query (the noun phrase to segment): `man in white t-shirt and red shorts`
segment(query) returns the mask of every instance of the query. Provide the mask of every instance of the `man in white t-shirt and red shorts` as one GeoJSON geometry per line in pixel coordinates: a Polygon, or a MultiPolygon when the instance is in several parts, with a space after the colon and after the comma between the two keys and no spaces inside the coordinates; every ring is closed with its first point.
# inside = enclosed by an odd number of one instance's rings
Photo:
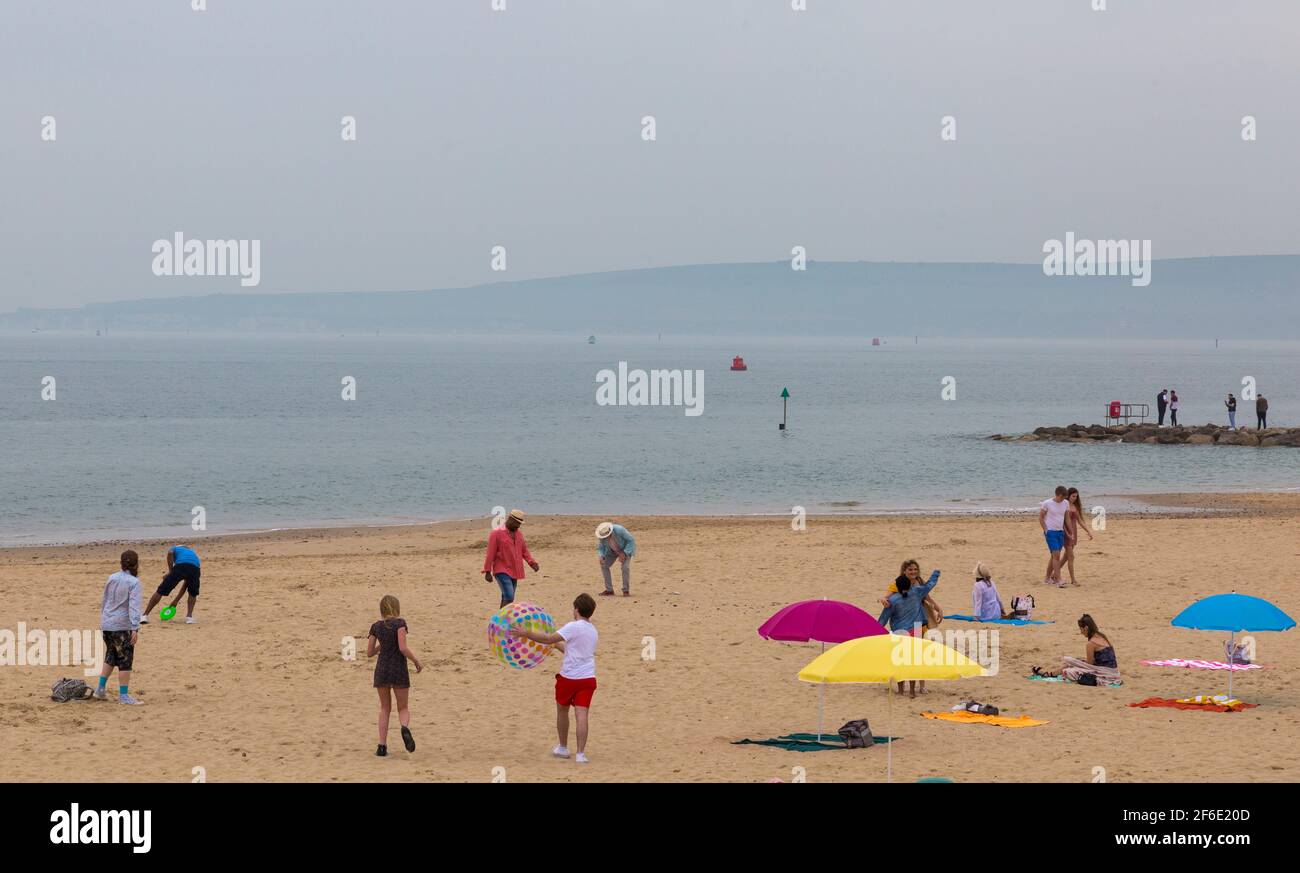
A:
{"type": "Polygon", "coordinates": [[[1041,502],[1039,520],[1050,552],[1045,579],[1045,583],[1063,586],[1060,575],[1062,562],[1061,556],[1065,543],[1065,521],[1070,505],[1067,499],[1068,490],[1063,486],[1057,486],[1053,497],[1041,502]]]}
{"type": "Polygon", "coordinates": [[[596,687],[594,656],[598,642],[598,632],[589,620],[594,613],[596,604],[593,597],[583,592],[573,601],[573,620],[560,628],[553,635],[516,628],[509,629],[512,636],[523,637],[539,643],[556,646],[565,654],[561,668],[556,677],[555,690],[558,744],[553,750],[553,756],[568,759],[569,753],[567,745],[570,707],[574,708],[577,725],[577,763],[588,763],[585,750],[588,733],[589,710],[596,687]]]}

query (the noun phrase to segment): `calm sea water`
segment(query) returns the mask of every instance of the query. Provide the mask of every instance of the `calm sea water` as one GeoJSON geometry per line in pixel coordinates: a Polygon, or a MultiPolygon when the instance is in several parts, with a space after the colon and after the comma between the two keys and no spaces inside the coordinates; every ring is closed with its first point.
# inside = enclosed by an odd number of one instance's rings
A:
{"type": "MultiPolygon", "coordinates": [[[[796,504],[817,512],[1026,507],[1060,483],[1077,485],[1086,495],[1208,490],[1300,489],[1300,450],[1000,443],[987,435],[1100,419],[1108,399],[1151,403],[1162,385],[1179,390],[1184,423],[1224,422],[1223,397],[1253,375],[1271,404],[1271,423],[1300,425],[1300,343],[1179,342],[889,340],[880,348],[861,341],[614,338],[466,338],[0,334],[0,544],[77,541],[130,535],[190,538],[191,508],[206,507],[209,533],[354,522],[386,523],[488,515],[495,505],[558,513],[789,513],[796,504]],[[680,407],[602,407],[595,403],[596,373],[624,361],[631,367],[704,369],[704,414],[689,418],[680,407]],[[778,432],[784,387],[791,391],[789,431],[778,432]],[[340,399],[344,376],[357,379],[357,400],[340,399]],[[45,376],[56,378],[57,399],[40,399],[45,376]],[[955,378],[956,400],[941,399],[942,379],[955,378]],[[733,354],[744,354],[749,372],[728,372],[733,354]]],[[[1253,424],[1253,404],[1243,403],[1241,419],[1253,424]]]]}

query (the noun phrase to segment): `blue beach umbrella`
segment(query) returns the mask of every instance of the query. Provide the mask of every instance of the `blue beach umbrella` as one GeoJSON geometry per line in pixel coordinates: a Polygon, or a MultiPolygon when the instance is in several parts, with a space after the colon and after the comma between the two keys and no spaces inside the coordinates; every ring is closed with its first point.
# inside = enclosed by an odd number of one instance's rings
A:
{"type": "MultiPolygon", "coordinates": [[[[1171,621],[1172,626],[1201,630],[1226,631],[1230,633],[1230,643],[1234,643],[1236,632],[1284,631],[1296,627],[1296,621],[1272,603],[1259,598],[1234,593],[1209,596],[1188,606],[1171,621]]],[[[1233,670],[1229,670],[1228,694],[1231,696],[1233,670]]]]}

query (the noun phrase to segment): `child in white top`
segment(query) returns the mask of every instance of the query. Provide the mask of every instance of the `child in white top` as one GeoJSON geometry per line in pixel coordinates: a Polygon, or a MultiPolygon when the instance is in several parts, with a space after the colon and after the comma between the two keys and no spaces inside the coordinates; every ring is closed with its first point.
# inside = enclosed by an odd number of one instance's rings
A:
{"type": "Polygon", "coordinates": [[[594,598],[584,592],[573,601],[573,620],[550,634],[515,628],[510,629],[511,635],[558,647],[565,654],[560,671],[556,677],[555,691],[558,744],[553,750],[553,756],[568,759],[569,751],[567,746],[570,706],[574,709],[577,725],[577,763],[588,763],[585,753],[589,724],[588,717],[592,698],[596,689],[595,653],[598,642],[598,632],[590,620],[596,606],[594,598]]]}

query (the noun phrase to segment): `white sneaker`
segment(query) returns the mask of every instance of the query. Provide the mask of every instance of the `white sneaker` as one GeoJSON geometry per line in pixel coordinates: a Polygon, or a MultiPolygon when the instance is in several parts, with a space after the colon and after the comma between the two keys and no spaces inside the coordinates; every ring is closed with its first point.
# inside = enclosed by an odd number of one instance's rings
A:
{"type": "Polygon", "coordinates": [[[188,624],[195,624],[197,623],[196,619],[192,616],[187,616],[185,623],[188,624]]]}
{"type": "Polygon", "coordinates": [[[582,764],[589,763],[587,756],[583,753],[578,753],[576,756],[576,763],[582,764]]]}
{"type": "Polygon", "coordinates": [[[148,615],[142,615],[140,619],[140,624],[145,624],[149,623],[148,615]]]}
{"type": "Polygon", "coordinates": [[[108,699],[105,689],[101,689],[97,688],[93,693],[92,696],[94,699],[104,701],[108,699]]]}
{"type": "Polygon", "coordinates": [[[143,702],[129,695],[125,696],[119,696],[118,701],[120,704],[129,705],[143,705],[143,702]]]}
{"type": "Polygon", "coordinates": [[[552,751],[552,755],[558,758],[562,758],[566,759],[569,758],[569,751],[566,746],[557,745],[552,751]]]}

